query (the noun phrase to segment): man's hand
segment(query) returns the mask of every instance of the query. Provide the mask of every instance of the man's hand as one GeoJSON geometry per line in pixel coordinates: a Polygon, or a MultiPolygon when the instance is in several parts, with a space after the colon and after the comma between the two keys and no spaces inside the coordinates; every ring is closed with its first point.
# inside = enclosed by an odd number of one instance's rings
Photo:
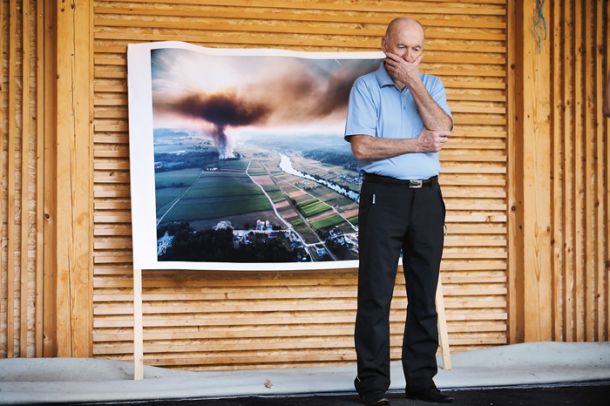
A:
{"type": "Polygon", "coordinates": [[[424,54],[420,54],[412,63],[406,61],[397,55],[387,51],[385,61],[385,65],[388,72],[393,79],[407,85],[411,84],[415,80],[419,80],[419,65],[424,54]]]}
{"type": "Polygon", "coordinates": [[[441,150],[448,139],[449,131],[432,131],[424,128],[420,134],[417,139],[417,146],[418,152],[437,152],[441,150]]]}

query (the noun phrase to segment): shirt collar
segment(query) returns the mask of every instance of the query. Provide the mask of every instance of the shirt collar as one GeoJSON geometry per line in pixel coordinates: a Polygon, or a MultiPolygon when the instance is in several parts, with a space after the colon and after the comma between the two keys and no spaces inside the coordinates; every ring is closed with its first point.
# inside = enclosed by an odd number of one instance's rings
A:
{"type": "Polygon", "coordinates": [[[384,62],[382,61],[379,67],[375,73],[376,78],[380,87],[390,86],[394,86],[395,85],[392,79],[389,75],[384,65],[384,62]]]}

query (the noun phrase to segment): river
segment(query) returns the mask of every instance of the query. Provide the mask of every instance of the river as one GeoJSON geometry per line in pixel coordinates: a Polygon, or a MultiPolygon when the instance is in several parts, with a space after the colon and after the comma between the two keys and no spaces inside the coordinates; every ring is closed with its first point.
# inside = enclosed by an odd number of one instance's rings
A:
{"type": "Polygon", "coordinates": [[[324,179],[318,179],[308,174],[299,171],[293,168],[292,163],[289,157],[285,155],[280,153],[280,169],[289,174],[310,180],[323,185],[352,200],[358,203],[359,197],[359,193],[349,190],[339,185],[324,179]]]}

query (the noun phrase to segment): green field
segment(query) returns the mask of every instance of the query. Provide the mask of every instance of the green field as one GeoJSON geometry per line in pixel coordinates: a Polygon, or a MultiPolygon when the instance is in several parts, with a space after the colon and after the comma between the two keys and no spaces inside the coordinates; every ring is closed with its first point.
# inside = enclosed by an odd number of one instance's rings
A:
{"type": "Polygon", "coordinates": [[[201,173],[201,169],[197,168],[190,168],[186,169],[155,173],[155,197],[157,212],[161,214],[166,210],[168,205],[177,197],[185,191],[197,178],[201,173]]]}
{"type": "Polygon", "coordinates": [[[353,202],[352,200],[346,197],[339,195],[337,195],[337,197],[324,201],[328,204],[335,207],[346,206],[352,204],[353,202]]]}
{"type": "Polygon", "coordinates": [[[332,190],[324,186],[318,186],[320,185],[308,190],[308,194],[309,193],[314,196],[319,198],[320,197],[324,195],[329,193],[332,190]]]}
{"type": "Polygon", "coordinates": [[[186,197],[212,197],[250,195],[259,195],[263,193],[250,179],[247,175],[235,174],[231,176],[221,175],[218,173],[207,173],[194,184],[186,197]]]}
{"type": "Polygon", "coordinates": [[[276,191],[268,192],[269,197],[271,198],[274,203],[284,200],[284,195],[278,190],[276,191]]]}
{"type": "Polygon", "coordinates": [[[302,224],[294,226],[294,230],[308,243],[315,243],[319,241],[315,234],[313,233],[305,223],[302,223],[302,224]]]}
{"type": "Polygon", "coordinates": [[[345,220],[339,215],[336,214],[334,215],[326,218],[311,222],[311,226],[315,228],[317,230],[325,228],[336,225],[343,222],[345,220]]]}
{"type": "Polygon", "coordinates": [[[218,165],[221,170],[240,170],[245,171],[248,165],[248,162],[244,160],[238,159],[234,160],[220,160],[218,161],[218,165]]]}
{"type": "Polygon", "coordinates": [[[297,203],[297,207],[300,212],[306,217],[310,217],[324,212],[331,209],[329,206],[317,199],[310,199],[305,201],[297,203]]]}
{"type": "Polygon", "coordinates": [[[274,184],[272,185],[261,185],[266,192],[271,192],[278,191],[280,190],[278,186],[274,184]]]}
{"type": "Polygon", "coordinates": [[[267,172],[263,166],[257,161],[252,161],[249,167],[248,168],[248,174],[252,176],[267,175],[267,172]]]}
{"type": "Polygon", "coordinates": [[[348,221],[353,224],[356,225],[358,225],[358,217],[357,215],[349,218],[348,217],[348,221]]]}
{"type": "Polygon", "coordinates": [[[235,215],[267,210],[271,210],[271,204],[265,196],[254,196],[247,198],[239,197],[227,199],[220,204],[205,204],[204,200],[190,199],[187,201],[180,201],[164,219],[164,221],[191,221],[225,217],[235,215]]]}
{"type": "MultiPolygon", "coordinates": [[[[164,185],[183,184],[188,180],[193,184],[190,189],[172,209],[164,219],[164,221],[189,221],[211,219],[268,210],[272,210],[271,203],[257,185],[253,184],[250,178],[245,173],[205,172],[198,170],[196,174],[188,171],[177,171],[172,175],[165,175],[160,180],[164,185]]],[[[157,207],[163,209],[158,211],[159,215],[163,214],[169,204],[187,188],[166,187],[157,190],[157,207]]],[[[240,161],[226,161],[231,163],[235,163],[240,161]]]]}
{"type": "Polygon", "coordinates": [[[285,197],[277,185],[273,184],[275,185],[262,185],[263,188],[267,193],[274,203],[276,203],[280,201],[285,199],[285,197]]]}
{"type": "Polygon", "coordinates": [[[303,220],[299,217],[297,217],[292,220],[290,220],[290,223],[295,227],[300,226],[304,224],[303,220]]]}
{"type": "Polygon", "coordinates": [[[155,197],[156,203],[157,213],[161,214],[166,211],[170,203],[186,189],[186,187],[182,188],[171,188],[167,188],[157,189],[155,197]]]}
{"type": "Polygon", "coordinates": [[[169,187],[171,187],[176,184],[187,184],[187,186],[193,183],[196,179],[202,172],[200,168],[189,168],[178,170],[155,173],[155,188],[158,189],[169,187]]]}

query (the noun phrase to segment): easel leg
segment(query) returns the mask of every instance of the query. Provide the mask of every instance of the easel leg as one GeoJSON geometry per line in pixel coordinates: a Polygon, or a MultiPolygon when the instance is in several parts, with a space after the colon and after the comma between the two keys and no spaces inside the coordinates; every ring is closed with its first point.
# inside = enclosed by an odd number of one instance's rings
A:
{"type": "Polygon", "coordinates": [[[134,306],[133,318],[134,322],[133,327],[134,349],[133,360],[134,358],[134,380],[143,380],[143,374],[143,325],[142,302],[142,269],[134,269],[133,279],[134,285],[133,284],[134,306]]]}
{"type": "Polygon", "coordinates": [[[445,310],[444,299],[441,279],[439,279],[436,296],[436,305],[438,317],[438,323],[439,341],[442,357],[442,368],[446,370],[450,370],[452,366],[451,365],[450,351],[448,339],[448,334],[445,310]]]}

